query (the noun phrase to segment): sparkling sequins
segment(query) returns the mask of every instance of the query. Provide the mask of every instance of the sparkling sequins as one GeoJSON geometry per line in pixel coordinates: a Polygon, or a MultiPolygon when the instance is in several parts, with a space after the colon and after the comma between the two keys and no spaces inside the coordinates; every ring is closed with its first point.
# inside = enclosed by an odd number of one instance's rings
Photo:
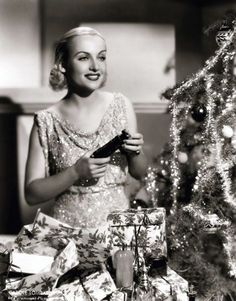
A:
{"type": "MultiPolygon", "coordinates": [[[[57,174],[66,168],[73,165],[77,160],[87,152],[102,146],[128,126],[124,99],[121,94],[114,94],[114,99],[105,113],[96,132],[92,133],[83,132],[78,129],[55,113],[47,110],[40,111],[35,116],[35,121],[38,126],[39,139],[42,146],[45,158],[46,168],[46,174],[49,175],[57,174]]],[[[54,206],[53,213],[54,217],[73,226],[84,227],[95,227],[106,221],[107,215],[115,209],[124,209],[128,207],[128,201],[124,192],[124,185],[128,171],[126,157],[118,151],[112,156],[104,177],[94,181],[79,181],[72,186],[57,198],[54,206]]]]}

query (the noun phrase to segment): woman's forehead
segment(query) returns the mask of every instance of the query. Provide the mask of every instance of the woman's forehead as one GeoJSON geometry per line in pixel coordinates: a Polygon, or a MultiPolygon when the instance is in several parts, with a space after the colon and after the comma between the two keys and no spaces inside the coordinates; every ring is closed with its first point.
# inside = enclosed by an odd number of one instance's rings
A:
{"type": "Polygon", "coordinates": [[[69,53],[73,55],[78,52],[96,52],[98,53],[104,50],[106,50],[106,44],[104,40],[100,37],[97,35],[81,35],[79,36],[75,36],[69,40],[68,45],[68,47],[69,53]]]}

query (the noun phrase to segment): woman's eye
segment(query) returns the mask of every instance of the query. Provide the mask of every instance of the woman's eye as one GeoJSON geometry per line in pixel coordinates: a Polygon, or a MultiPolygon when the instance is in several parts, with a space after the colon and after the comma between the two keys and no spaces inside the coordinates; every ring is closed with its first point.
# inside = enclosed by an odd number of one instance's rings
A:
{"type": "Polygon", "coordinates": [[[78,60],[80,61],[84,61],[88,59],[88,57],[79,57],[78,60]]]}
{"type": "Polygon", "coordinates": [[[98,58],[102,61],[105,61],[106,59],[106,57],[104,56],[102,56],[98,58]]]}

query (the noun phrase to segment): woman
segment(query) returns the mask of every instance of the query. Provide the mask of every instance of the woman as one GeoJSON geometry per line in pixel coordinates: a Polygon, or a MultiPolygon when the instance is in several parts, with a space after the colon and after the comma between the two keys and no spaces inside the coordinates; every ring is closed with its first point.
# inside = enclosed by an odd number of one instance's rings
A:
{"type": "Polygon", "coordinates": [[[140,178],[146,173],[146,160],[142,151],[143,139],[141,134],[137,133],[136,118],[130,101],[121,94],[105,92],[99,89],[104,85],[106,78],[106,46],[104,38],[94,29],[86,27],[77,27],[66,33],[58,43],[55,55],[55,65],[50,75],[51,86],[56,90],[62,89],[66,87],[68,91],[65,97],[57,103],[46,110],[42,110],[35,114],[35,119],[30,138],[29,150],[26,168],[25,193],[27,202],[32,205],[42,203],[54,198],[55,202],[52,215],[56,218],[71,225],[85,228],[90,227],[96,227],[106,222],[107,215],[115,209],[128,209],[128,200],[124,192],[124,185],[128,170],[133,177],[140,178]],[[90,158],[92,153],[122,131],[124,128],[130,133],[131,137],[125,141],[121,152],[115,152],[110,158],[90,158]]]}

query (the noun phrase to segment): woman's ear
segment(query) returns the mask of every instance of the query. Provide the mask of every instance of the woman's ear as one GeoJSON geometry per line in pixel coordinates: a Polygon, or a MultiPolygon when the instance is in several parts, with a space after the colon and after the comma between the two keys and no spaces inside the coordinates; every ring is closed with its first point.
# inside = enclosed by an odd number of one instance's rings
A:
{"type": "Polygon", "coordinates": [[[63,67],[61,63],[59,63],[58,66],[58,68],[61,73],[65,73],[66,71],[64,67],[63,67]]]}

